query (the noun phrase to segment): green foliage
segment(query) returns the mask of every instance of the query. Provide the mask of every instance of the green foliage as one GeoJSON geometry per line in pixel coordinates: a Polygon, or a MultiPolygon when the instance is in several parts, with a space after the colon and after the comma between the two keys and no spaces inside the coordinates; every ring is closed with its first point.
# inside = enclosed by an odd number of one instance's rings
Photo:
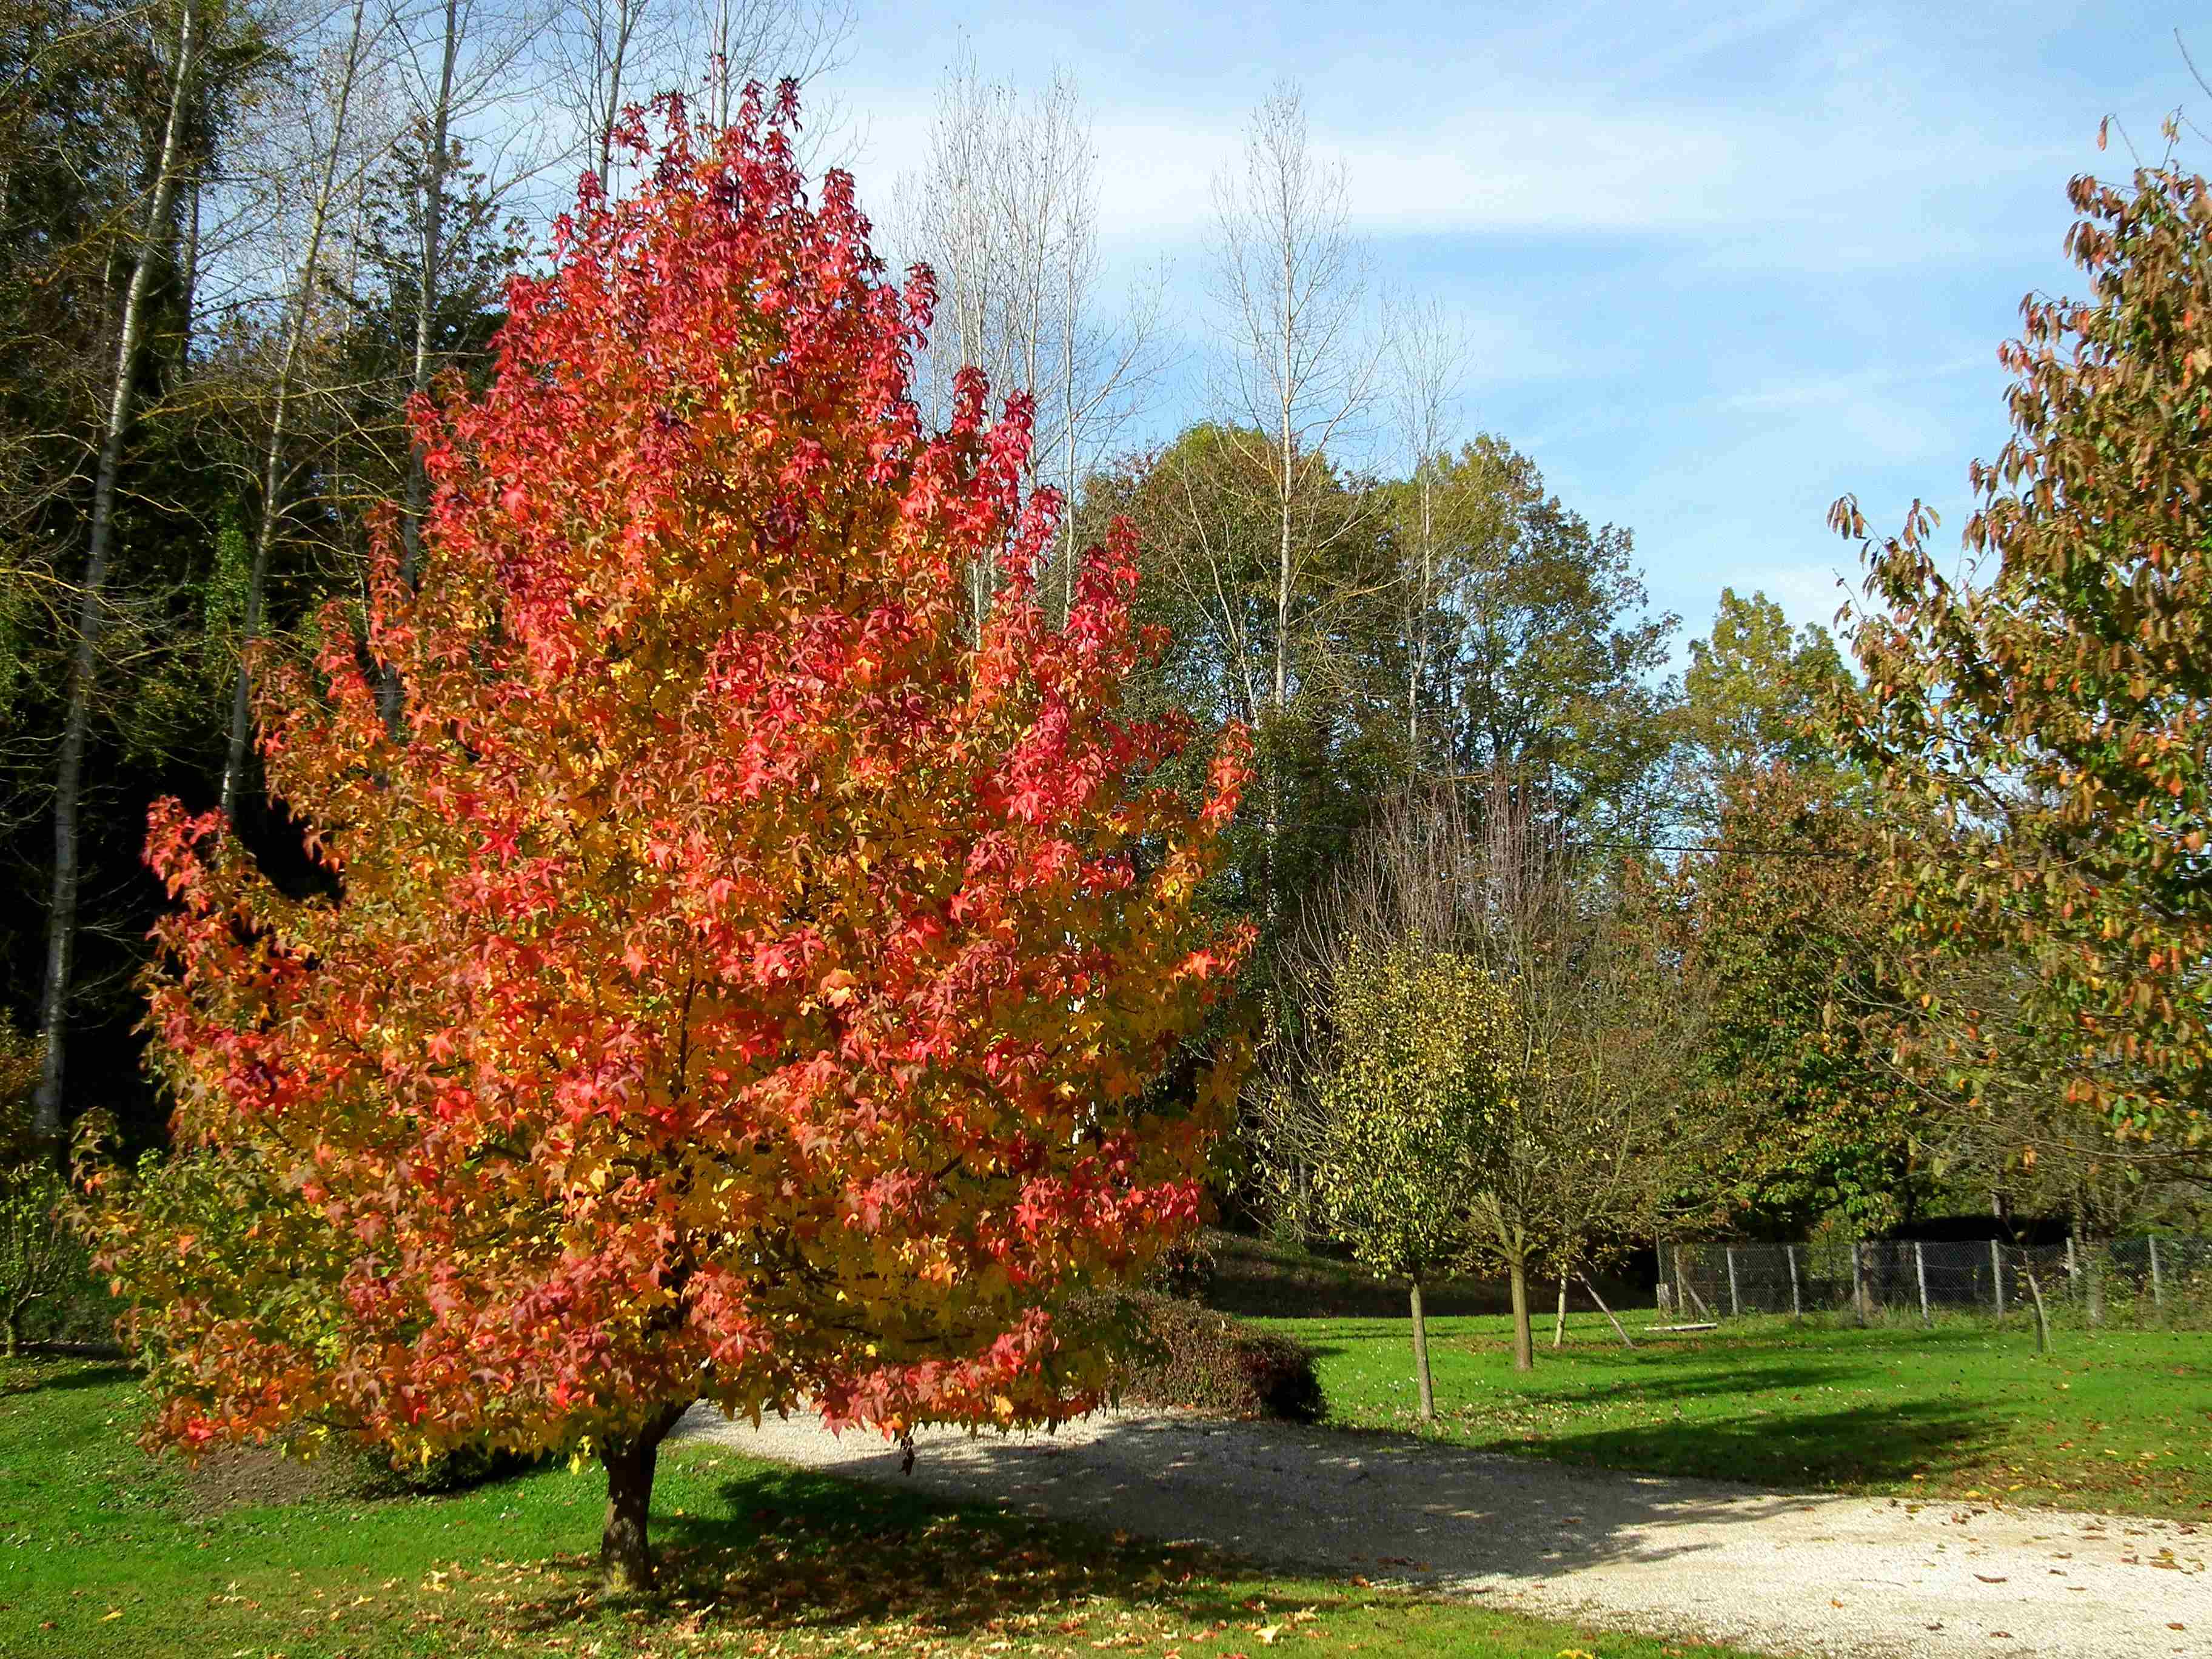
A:
{"type": "Polygon", "coordinates": [[[1663,763],[1679,739],[1678,689],[1662,676],[1678,617],[1651,613],[1628,529],[1592,526],[1550,492],[1534,464],[1497,436],[1484,435],[1437,465],[1437,491],[1453,507],[1437,589],[1431,691],[1443,750],[1419,758],[1425,769],[1449,775],[1498,775],[1540,788],[1565,817],[1586,829],[1639,831],[1662,806],[1663,763]]]}
{"type": "Polygon", "coordinates": [[[89,1252],[71,1214],[70,1194],[55,1168],[51,1149],[37,1146],[30,1133],[30,1097],[40,1068],[41,1045],[0,1018],[0,1328],[8,1356],[15,1356],[24,1340],[44,1335],[106,1337],[110,1311],[90,1273],[89,1252]]]}
{"type": "Polygon", "coordinates": [[[6,1353],[12,1357],[19,1351],[25,1316],[36,1304],[57,1301],[81,1275],[85,1249],[61,1214],[68,1194],[49,1166],[33,1162],[0,1170],[0,1326],[4,1326],[6,1353]]]}
{"type": "Polygon", "coordinates": [[[1681,716],[1691,764],[1678,787],[1677,809],[1692,820],[1710,824],[1721,808],[1717,796],[1733,779],[1783,767],[1801,774],[1832,775],[1840,763],[1832,736],[1834,708],[1851,682],[1832,635],[1815,624],[1793,629],[1779,605],[1757,592],[1747,599],[1723,587],[1710,636],[1689,642],[1681,716]]]}
{"type": "Polygon", "coordinates": [[[1468,1199],[1493,1187],[1495,1143],[1510,1120],[1506,1054],[1512,1039],[1510,1000],[1480,963],[1455,954],[1384,948],[1354,939],[1338,965],[1334,1021],[1340,1042],[1333,1067],[1316,1084],[1325,1139],[1314,1174],[1320,1220],[1328,1233],[1349,1247],[1356,1261],[1378,1277],[1418,1282],[1446,1274],[1465,1262],[1477,1244],[1477,1218],[1468,1199]]]}
{"type": "MultiPolygon", "coordinates": [[[[1308,468],[1288,608],[1279,612],[1279,526],[1271,496],[1273,451],[1264,435],[1205,421],[1188,428],[1164,449],[1090,480],[1078,528],[1086,534],[1118,512],[1142,527],[1139,622],[1167,630],[1162,657],[1133,674],[1127,701],[1138,713],[1185,708],[1206,728],[1237,720],[1253,727],[1257,785],[1247,791],[1229,840],[1229,865],[1212,890],[1222,907],[1273,925],[1327,873],[1403,766],[1388,665],[1377,652],[1390,554],[1372,483],[1328,465],[1308,468]],[[1283,670],[1279,702],[1274,678],[1278,655],[1283,670]]],[[[1194,793],[1204,785],[1203,769],[1186,760],[1182,781],[1194,793]]]]}
{"type": "Polygon", "coordinates": [[[1899,993],[1878,880],[1881,824],[1865,801],[1838,790],[1832,774],[1802,773],[1779,764],[1738,772],[1723,780],[1709,850],[1686,854],[1670,873],[1666,933],[1705,1017],[1692,1079],[1705,1115],[1732,1126],[1718,1176],[1743,1223],[1789,1234],[1834,1214],[1856,1231],[1880,1230],[1922,1211],[1934,1177],[1917,1094],[1893,1062],[1887,1037],[1899,993]]]}

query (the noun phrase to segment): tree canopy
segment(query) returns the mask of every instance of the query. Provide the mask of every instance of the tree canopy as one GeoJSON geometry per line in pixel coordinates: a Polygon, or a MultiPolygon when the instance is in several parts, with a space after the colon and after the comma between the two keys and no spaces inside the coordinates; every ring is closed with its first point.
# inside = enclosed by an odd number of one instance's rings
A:
{"type": "Polygon", "coordinates": [[[1120,689],[1147,649],[1130,617],[1136,576],[1126,526],[1085,556],[1066,628],[1048,627],[1034,580],[1058,502],[1018,490],[1029,424],[1018,397],[990,422],[981,374],[964,376],[950,430],[927,434],[908,392],[908,356],[930,314],[928,277],[885,283],[847,177],[832,173],[811,205],[790,149],[790,105],[753,103],[719,136],[674,123],[639,194],[609,203],[588,179],[544,280],[517,280],[483,392],[453,383],[413,413],[433,489],[411,572],[388,514],[375,528],[365,641],[334,605],[313,664],[269,663],[260,740],[272,792],[306,831],[325,891],[288,894],[216,815],[157,806],[147,854],[175,899],[150,985],[157,1061],[175,1099],[181,1158],[108,1211],[107,1252],[132,1300],[167,1441],[362,1437],[409,1456],[465,1444],[591,1451],[608,1466],[610,1573],[644,1576],[644,1510],[658,1439],[694,1401],[748,1415],[810,1406],[833,1424],[1038,1423],[1084,1410],[1107,1383],[1104,1358],[1070,1299],[1139,1271],[1198,1219],[1204,1163],[1238,1078],[1233,1042],[1212,1060],[1186,1047],[1231,981],[1248,935],[1196,908],[1248,769],[1231,728],[1194,804],[1146,780],[1192,736],[1186,718],[1125,718],[1120,689]],[[979,639],[964,627],[964,572],[995,555],[1002,587],[979,639]]]}
{"type": "MultiPolygon", "coordinates": [[[[2125,186],[2077,179],[2069,248],[2090,283],[2087,299],[2030,298],[2021,337],[2004,347],[2014,434],[1996,459],[1971,471],[1978,501],[1965,540],[1987,566],[1985,578],[1954,583],[1940,571],[1926,544],[1930,517],[1917,506],[1899,534],[1868,546],[1873,610],[1854,637],[1868,691],[1846,733],[1857,762],[1933,816],[1942,833],[1924,836],[1908,816],[1887,828],[1887,860],[1912,945],[1911,993],[1936,1000],[1943,963],[1995,951],[2018,954],[2031,981],[2008,1012],[1959,1002],[1938,1050],[1923,1057],[1946,1085],[1972,1097],[2019,1059],[2124,1137],[2201,1146],[2212,1129],[2212,853],[2206,848],[2212,757],[2212,191],[2172,162],[2141,169],[2125,186]]],[[[1832,514],[1840,532],[1863,537],[1863,516],[1847,496],[1832,514]]]]}

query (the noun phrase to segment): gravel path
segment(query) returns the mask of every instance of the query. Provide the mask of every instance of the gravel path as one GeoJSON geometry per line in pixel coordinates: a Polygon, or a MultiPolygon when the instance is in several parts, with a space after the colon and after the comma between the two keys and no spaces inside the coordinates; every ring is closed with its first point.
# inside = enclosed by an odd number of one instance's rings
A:
{"type": "Polygon", "coordinates": [[[872,1434],[834,1437],[812,1421],[769,1422],[758,1431],[698,1407],[678,1432],[849,1479],[913,1485],[945,1498],[999,1500],[1024,1510],[1170,1540],[1199,1540],[1270,1563],[1407,1582],[1540,1613],[1778,1652],[1844,1656],[2069,1656],[2100,1659],[2212,1656],[2212,1527],[1958,1504],[1782,1494],[1698,1481],[1589,1472],[1407,1439],[1164,1414],[1102,1414],[1045,1435],[970,1438],[953,1430],[922,1433],[914,1474],[900,1476],[897,1454],[872,1434]]]}

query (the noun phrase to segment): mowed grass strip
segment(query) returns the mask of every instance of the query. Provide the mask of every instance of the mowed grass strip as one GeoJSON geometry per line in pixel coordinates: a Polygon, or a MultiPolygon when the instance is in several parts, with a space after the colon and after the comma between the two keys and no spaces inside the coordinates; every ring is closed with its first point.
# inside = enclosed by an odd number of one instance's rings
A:
{"type": "MultiPolygon", "coordinates": [[[[1750,1317],[1698,1335],[1638,1335],[1649,1315],[1625,1319],[1639,1346],[1626,1352],[1601,1316],[1571,1315],[1566,1346],[1552,1349],[1550,1318],[1540,1322],[1535,1371],[1518,1376],[1510,1370],[1510,1321],[1486,1316],[1430,1322],[1439,1436],[1467,1446],[1600,1468],[1713,1478],[1773,1487],[1963,1498],[2198,1520],[2212,1510],[2212,1334],[2145,1330],[2057,1333],[2054,1352],[2038,1358],[2028,1328],[1941,1321],[1931,1329],[1750,1317]]],[[[1371,1429],[1417,1430],[1408,1322],[1401,1319],[1286,1319],[1258,1322],[1316,1346],[1332,1424],[1371,1429]]]]}
{"type": "Polygon", "coordinates": [[[374,1659],[403,1655],[879,1655],[930,1656],[1149,1654],[1206,1659],[1265,1653],[1549,1659],[1571,1652],[1607,1659],[1747,1659],[1739,1650],[1602,1633],[1365,1583],[1274,1577],[1204,1553],[1050,1526],[762,1464],[707,1443],[673,1447],[663,1457],[653,1520],[665,1583],[656,1597],[611,1601],[598,1595],[593,1555],[604,1496],[599,1471],[547,1468],[447,1498],[310,1500],[205,1512],[208,1484],[138,1451],[131,1437],[145,1407],[131,1375],[115,1365],[34,1359],[0,1367],[0,1655],[122,1659],[155,1654],[185,1659],[374,1659]]]}

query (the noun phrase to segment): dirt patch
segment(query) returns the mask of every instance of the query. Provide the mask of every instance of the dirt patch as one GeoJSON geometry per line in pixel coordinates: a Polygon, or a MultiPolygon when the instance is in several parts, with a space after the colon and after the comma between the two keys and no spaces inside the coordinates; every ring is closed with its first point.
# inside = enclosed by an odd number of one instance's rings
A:
{"type": "Polygon", "coordinates": [[[351,1459],[328,1456],[310,1462],[285,1457],[274,1447],[242,1447],[210,1452],[185,1474],[188,1504],[195,1516],[205,1519],[240,1507],[285,1504],[349,1496],[359,1484],[361,1471],[351,1459]]]}

